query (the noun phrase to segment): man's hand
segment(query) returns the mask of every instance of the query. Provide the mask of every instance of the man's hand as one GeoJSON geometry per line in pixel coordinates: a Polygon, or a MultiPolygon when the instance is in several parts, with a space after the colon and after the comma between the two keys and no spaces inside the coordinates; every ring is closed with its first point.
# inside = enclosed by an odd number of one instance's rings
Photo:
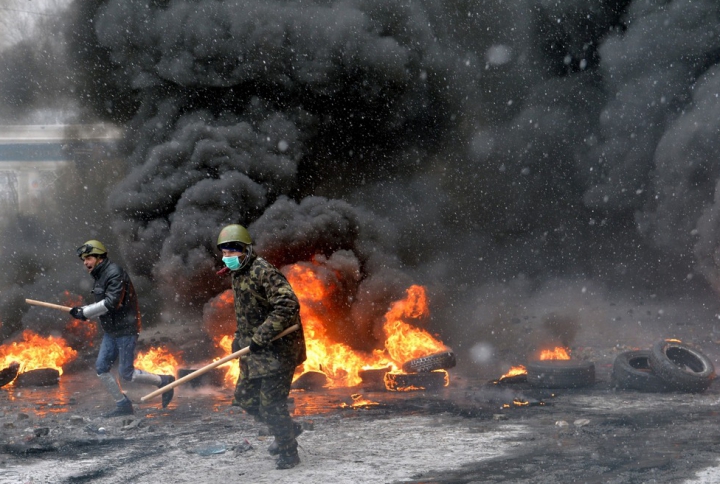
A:
{"type": "Polygon", "coordinates": [[[237,338],[234,338],[231,344],[231,353],[234,353],[241,349],[240,344],[240,343],[237,338]]]}
{"type": "Polygon", "coordinates": [[[82,307],[72,307],[70,311],[70,314],[73,318],[81,320],[86,321],[87,319],[83,313],[83,311],[82,307]]]}
{"type": "Polygon", "coordinates": [[[264,350],[264,346],[260,345],[257,343],[252,339],[251,339],[249,347],[250,353],[256,353],[264,350]]]}

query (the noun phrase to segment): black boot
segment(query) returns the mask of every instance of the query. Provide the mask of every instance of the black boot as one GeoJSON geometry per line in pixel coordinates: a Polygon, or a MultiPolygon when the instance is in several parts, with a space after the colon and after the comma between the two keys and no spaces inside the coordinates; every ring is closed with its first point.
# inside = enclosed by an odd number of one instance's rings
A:
{"type": "MultiPolygon", "coordinates": [[[[166,408],[173,398],[174,394],[174,388],[163,393],[162,394],[162,407],[166,408]]],[[[171,375],[160,375],[161,382],[158,388],[161,388],[175,381],[175,377],[171,375]]]]}
{"type": "Polygon", "coordinates": [[[133,407],[131,402],[127,396],[125,396],[124,400],[116,404],[116,408],[111,412],[101,415],[105,418],[110,418],[114,417],[121,416],[133,415],[134,412],[133,407]]]}
{"type": "Polygon", "coordinates": [[[281,470],[285,469],[289,469],[297,466],[300,462],[299,456],[296,449],[289,453],[282,453],[278,458],[276,468],[281,470]]]}
{"type": "MultiPolygon", "coordinates": [[[[279,448],[277,443],[274,439],[270,445],[267,450],[271,455],[277,455],[280,453],[279,448]]],[[[293,422],[294,435],[296,438],[301,435],[304,430],[301,423],[297,422],[293,422]]]]}

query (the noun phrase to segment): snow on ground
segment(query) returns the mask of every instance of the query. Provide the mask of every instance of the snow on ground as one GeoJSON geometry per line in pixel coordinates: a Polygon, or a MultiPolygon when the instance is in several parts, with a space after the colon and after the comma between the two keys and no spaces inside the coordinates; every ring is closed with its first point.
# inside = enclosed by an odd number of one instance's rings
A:
{"type": "MultiPolygon", "coordinates": [[[[307,431],[299,438],[302,463],[292,470],[275,470],[274,459],[264,450],[270,441],[261,437],[248,438],[254,448],[244,452],[232,450],[207,456],[200,456],[195,450],[215,445],[231,447],[240,439],[235,432],[217,436],[215,441],[187,438],[180,442],[172,441],[165,450],[154,458],[144,458],[138,466],[126,465],[107,479],[102,477],[102,460],[111,466],[119,456],[100,456],[72,461],[51,459],[39,459],[20,465],[3,468],[0,477],[1,484],[36,484],[87,479],[95,468],[98,478],[87,482],[153,484],[166,483],[246,482],[283,484],[298,483],[362,483],[401,482],[431,470],[440,471],[500,456],[514,448],[525,430],[522,425],[504,424],[487,431],[470,426],[467,419],[442,416],[402,416],[379,420],[350,419],[334,422],[326,421],[332,429],[323,429],[323,421],[315,420],[315,431],[307,431]]],[[[123,463],[132,456],[119,457],[123,463]]]]}

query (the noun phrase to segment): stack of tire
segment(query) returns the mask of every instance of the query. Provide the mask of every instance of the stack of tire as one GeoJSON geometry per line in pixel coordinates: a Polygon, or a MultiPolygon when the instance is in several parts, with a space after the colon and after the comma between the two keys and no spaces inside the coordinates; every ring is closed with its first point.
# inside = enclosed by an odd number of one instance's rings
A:
{"type": "Polygon", "coordinates": [[[645,392],[674,392],[697,393],[705,391],[710,385],[715,377],[714,365],[708,357],[696,349],[690,346],[677,341],[659,341],[648,350],[638,350],[621,353],[616,358],[613,365],[612,381],[615,388],[645,392]]]}
{"type": "Polygon", "coordinates": [[[454,352],[449,350],[432,354],[405,362],[402,366],[403,373],[386,373],[384,379],[386,388],[392,391],[397,389],[410,388],[432,390],[436,390],[444,387],[447,383],[447,373],[438,371],[439,370],[446,370],[456,366],[456,358],[454,352]]]}

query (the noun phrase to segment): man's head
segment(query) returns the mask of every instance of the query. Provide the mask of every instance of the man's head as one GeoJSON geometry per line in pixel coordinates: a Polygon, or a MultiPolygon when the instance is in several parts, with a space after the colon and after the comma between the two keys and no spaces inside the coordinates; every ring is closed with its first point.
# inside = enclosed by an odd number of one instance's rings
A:
{"type": "Polygon", "coordinates": [[[76,252],[78,256],[82,259],[83,264],[88,272],[90,272],[101,262],[107,257],[107,250],[101,242],[97,240],[89,240],[79,247],[76,252]]]}
{"type": "Polygon", "coordinates": [[[217,248],[222,251],[223,260],[228,268],[232,270],[238,270],[245,266],[249,260],[252,253],[252,240],[248,231],[244,226],[236,224],[225,226],[220,232],[217,242],[217,248]]]}

